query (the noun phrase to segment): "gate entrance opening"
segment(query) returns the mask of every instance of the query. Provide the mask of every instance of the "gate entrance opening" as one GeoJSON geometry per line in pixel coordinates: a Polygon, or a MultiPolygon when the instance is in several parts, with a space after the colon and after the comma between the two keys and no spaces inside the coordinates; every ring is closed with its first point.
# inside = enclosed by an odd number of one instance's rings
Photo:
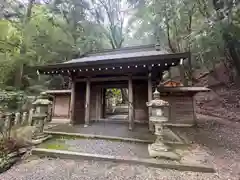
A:
{"type": "Polygon", "coordinates": [[[105,104],[104,105],[104,119],[120,121],[128,121],[128,108],[129,110],[128,101],[128,89],[126,88],[104,88],[104,92],[103,96],[105,104]]]}

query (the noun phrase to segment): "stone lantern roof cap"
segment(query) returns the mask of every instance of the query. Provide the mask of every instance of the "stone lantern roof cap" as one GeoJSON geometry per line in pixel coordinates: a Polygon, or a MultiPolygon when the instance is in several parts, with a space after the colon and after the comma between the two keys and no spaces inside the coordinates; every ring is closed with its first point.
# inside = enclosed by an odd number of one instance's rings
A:
{"type": "Polygon", "coordinates": [[[146,103],[148,107],[160,107],[169,106],[169,103],[166,101],[160,99],[160,92],[158,92],[157,88],[153,94],[153,98],[155,98],[149,102],[146,103]]]}
{"type": "Polygon", "coordinates": [[[31,104],[36,105],[49,105],[53,103],[47,99],[37,99],[36,101],[31,104]]]}
{"type": "Polygon", "coordinates": [[[46,92],[42,92],[41,94],[40,92],[40,96],[38,96],[36,101],[31,104],[35,105],[49,105],[53,103],[47,98],[49,98],[47,93],[46,92]]]}

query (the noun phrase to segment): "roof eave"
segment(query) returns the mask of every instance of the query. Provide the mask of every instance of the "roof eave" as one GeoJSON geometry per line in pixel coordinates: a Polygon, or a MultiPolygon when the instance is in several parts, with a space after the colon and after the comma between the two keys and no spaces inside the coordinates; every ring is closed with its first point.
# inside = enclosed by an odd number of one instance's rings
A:
{"type": "Polygon", "coordinates": [[[119,59],[112,59],[97,61],[82,62],[68,63],[53,64],[41,66],[36,66],[36,69],[43,71],[51,69],[61,69],[79,67],[95,66],[100,65],[105,65],[113,63],[112,61],[114,60],[115,65],[116,64],[133,62],[142,63],[152,61],[164,60],[175,59],[179,59],[179,60],[183,58],[184,59],[189,57],[190,56],[190,52],[186,52],[182,53],[166,54],[150,56],[139,57],[135,57],[119,59]]]}

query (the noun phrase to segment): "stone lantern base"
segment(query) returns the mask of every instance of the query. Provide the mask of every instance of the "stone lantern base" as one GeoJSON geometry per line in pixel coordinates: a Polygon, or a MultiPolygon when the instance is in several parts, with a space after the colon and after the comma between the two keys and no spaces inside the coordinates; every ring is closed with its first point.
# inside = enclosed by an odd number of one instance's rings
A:
{"type": "Polygon", "coordinates": [[[32,138],[32,143],[36,145],[41,143],[53,137],[51,136],[53,135],[49,135],[43,132],[38,132],[34,133],[34,134],[32,138]]]}
{"type": "Polygon", "coordinates": [[[171,148],[164,144],[163,140],[164,132],[163,122],[166,122],[167,120],[167,118],[165,117],[157,117],[159,118],[154,117],[150,117],[150,119],[155,125],[155,131],[156,139],[154,143],[149,145],[148,148],[148,150],[150,157],[156,157],[169,159],[176,160],[180,160],[180,159],[179,155],[172,151],[171,152],[171,148]]]}
{"type": "Polygon", "coordinates": [[[35,127],[35,131],[33,136],[32,139],[32,143],[35,144],[39,144],[48,139],[52,137],[51,135],[46,134],[43,132],[45,119],[46,119],[46,115],[45,114],[41,114],[40,113],[33,115],[33,123],[35,127]]]}
{"type": "Polygon", "coordinates": [[[43,136],[39,137],[35,138],[37,137],[32,138],[32,142],[31,140],[32,144],[36,145],[40,144],[45,141],[53,137],[50,135],[44,134],[43,136]]]}
{"type": "Polygon", "coordinates": [[[155,158],[156,158],[156,157],[169,159],[174,160],[180,160],[180,156],[175,153],[171,151],[170,152],[170,148],[162,143],[158,144],[154,143],[149,145],[148,144],[148,148],[149,156],[155,158]]]}

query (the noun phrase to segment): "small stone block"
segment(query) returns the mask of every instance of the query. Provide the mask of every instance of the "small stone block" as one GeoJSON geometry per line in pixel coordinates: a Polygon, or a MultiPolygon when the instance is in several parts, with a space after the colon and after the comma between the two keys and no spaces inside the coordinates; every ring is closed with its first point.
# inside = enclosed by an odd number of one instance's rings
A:
{"type": "Polygon", "coordinates": [[[32,139],[31,143],[32,141],[32,145],[33,143],[35,145],[40,144],[45,141],[53,137],[50,135],[45,135],[45,136],[38,139],[32,139]]]}
{"type": "Polygon", "coordinates": [[[156,158],[156,157],[160,158],[164,158],[174,160],[180,160],[180,156],[175,153],[171,151],[157,151],[152,149],[150,144],[148,147],[148,151],[151,158],[152,157],[156,158]]]}

